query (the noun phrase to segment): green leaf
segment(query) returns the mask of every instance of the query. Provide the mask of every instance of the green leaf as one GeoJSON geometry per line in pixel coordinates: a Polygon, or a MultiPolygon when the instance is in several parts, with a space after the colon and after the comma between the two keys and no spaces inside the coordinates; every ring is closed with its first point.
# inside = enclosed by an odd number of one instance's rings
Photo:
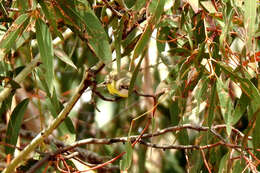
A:
{"type": "Polygon", "coordinates": [[[126,153],[123,157],[123,158],[120,162],[120,169],[121,171],[125,171],[129,169],[131,165],[132,161],[133,154],[133,150],[132,146],[130,142],[127,142],[125,145],[126,153]]]}
{"type": "Polygon", "coordinates": [[[102,25],[98,19],[94,14],[92,11],[89,11],[85,13],[85,19],[87,26],[87,30],[89,37],[89,39],[88,39],[92,48],[94,49],[97,56],[105,62],[110,62],[112,59],[111,49],[109,44],[107,36],[104,30],[102,25]]]}
{"type": "Polygon", "coordinates": [[[83,3],[82,5],[81,11],[77,11],[77,10],[73,8],[72,1],[71,4],[67,1],[61,1],[59,4],[61,8],[63,11],[62,12],[66,14],[66,16],[62,15],[63,14],[59,12],[59,9],[56,9],[56,12],[66,20],[69,24],[73,26],[72,30],[78,33],[82,34],[83,30],[86,30],[86,33],[84,33],[84,37],[88,40],[88,44],[90,48],[94,51],[98,58],[102,60],[106,63],[111,62],[112,58],[112,55],[110,45],[108,39],[108,37],[101,22],[100,22],[98,18],[92,10],[87,4],[83,3]]]}
{"type": "MultiPolygon", "coordinates": [[[[260,94],[258,90],[255,86],[249,79],[245,78],[243,78],[237,75],[237,73],[233,72],[233,70],[228,66],[222,62],[216,62],[220,67],[223,71],[224,72],[229,75],[232,80],[237,83],[239,83],[242,90],[254,103],[254,104],[257,108],[260,104],[260,94]]],[[[245,70],[244,73],[246,73],[245,70]]]]}
{"type": "Polygon", "coordinates": [[[234,165],[234,167],[232,171],[232,172],[236,173],[241,172],[243,172],[246,166],[244,159],[240,160],[240,159],[236,161],[234,165]]]}
{"type": "Polygon", "coordinates": [[[36,37],[38,44],[39,49],[44,68],[46,72],[45,71],[45,76],[47,84],[50,90],[52,90],[53,86],[54,67],[53,64],[54,55],[53,51],[52,38],[48,28],[46,24],[39,18],[36,21],[36,37]]]}
{"type": "Polygon", "coordinates": [[[260,117],[259,119],[260,114],[258,112],[257,118],[255,123],[255,127],[252,134],[252,138],[253,146],[255,150],[256,156],[257,157],[259,158],[260,156],[260,151],[256,151],[256,149],[260,149],[260,132],[259,134],[260,130],[260,117]]]}
{"type": "Polygon", "coordinates": [[[131,72],[134,68],[134,61],[145,49],[148,45],[151,35],[155,27],[155,26],[159,20],[160,17],[163,11],[166,0],[158,0],[157,3],[157,5],[155,11],[152,11],[153,15],[153,16],[148,22],[144,31],[144,32],[138,41],[134,49],[133,58],[132,56],[130,67],[131,72]]]}
{"type": "Polygon", "coordinates": [[[39,3],[42,8],[44,14],[48,21],[50,21],[50,23],[56,35],[58,35],[61,40],[64,40],[63,36],[58,30],[56,21],[53,19],[55,19],[53,14],[51,10],[50,12],[50,8],[49,10],[43,0],[38,0],[39,3]]]}
{"type": "Polygon", "coordinates": [[[160,20],[161,14],[162,14],[164,10],[164,6],[166,2],[166,0],[157,0],[157,4],[155,12],[152,20],[152,24],[156,24],[159,23],[159,18],[160,20]]]}
{"type": "Polygon", "coordinates": [[[248,96],[244,93],[242,93],[242,94],[236,105],[235,110],[233,114],[233,121],[232,119],[231,125],[235,125],[240,119],[245,112],[250,102],[250,100],[248,96]]]}
{"type": "Polygon", "coordinates": [[[143,60],[145,55],[143,55],[140,59],[138,63],[133,72],[132,77],[130,81],[129,89],[128,92],[128,96],[130,96],[133,90],[135,82],[137,78],[141,64],[142,60],[143,60]]]}
{"type": "Polygon", "coordinates": [[[227,43],[227,38],[228,38],[227,36],[230,31],[230,28],[233,28],[231,27],[233,14],[233,9],[229,11],[225,8],[227,12],[226,11],[227,15],[228,16],[224,16],[224,27],[222,28],[222,32],[219,38],[220,48],[221,51],[224,56],[225,54],[225,45],[223,44],[227,43]]]}
{"type": "Polygon", "coordinates": [[[54,48],[54,54],[61,60],[72,67],[76,70],[79,70],[77,68],[67,54],[61,49],[56,48],[55,50],[54,48]]]}
{"type": "Polygon", "coordinates": [[[209,79],[204,77],[203,79],[202,77],[200,84],[201,82],[201,86],[195,94],[195,97],[197,101],[197,107],[196,114],[198,114],[200,109],[200,105],[203,100],[203,94],[207,92],[208,87],[208,83],[209,79]]]}
{"type": "Polygon", "coordinates": [[[3,37],[0,42],[0,48],[4,49],[6,52],[10,50],[15,43],[15,42],[20,34],[21,36],[21,34],[27,26],[29,22],[29,15],[27,14],[22,14],[17,18],[8,30],[3,37]]]}
{"type": "Polygon", "coordinates": [[[227,170],[227,166],[228,160],[227,162],[229,155],[229,153],[225,154],[222,158],[220,162],[218,173],[225,173],[227,170]]]}
{"type": "MultiPolygon", "coordinates": [[[[61,136],[61,140],[65,142],[63,143],[70,144],[74,142],[75,142],[76,138],[76,134],[74,126],[70,118],[69,117],[65,117],[67,118],[58,126],[59,135],[61,136]]],[[[46,99],[48,109],[53,117],[56,118],[62,109],[63,107],[61,103],[59,101],[56,94],[55,87],[53,91],[52,97],[46,99]]]]}
{"type": "MultiPolygon", "coordinates": [[[[28,104],[29,103],[29,99],[24,99],[23,101],[16,106],[11,115],[10,119],[8,123],[6,135],[6,143],[9,144],[16,146],[17,141],[19,133],[21,127],[24,114],[28,104]]],[[[6,154],[11,154],[14,152],[15,148],[10,147],[6,146],[5,148],[6,154]]]]}
{"type": "Polygon", "coordinates": [[[257,0],[246,0],[244,1],[245,5],[244,7],[245,12],[244,17],[244,24],[247,32],[246,43],[248,51],[251,51],[249,50],[252,49],[251,43],[252,45],[252,39],[254,36],[257,25],[256,24],[256,17],[257,7],[259,3],[257,0]]]}
{"type": "Polygon", "coordinates": [[[179,114],[180,112],[180,110],[178,106],[178,101],[174,101],[171,99],[169,99],[169,106],[171,121],[171,125],[174,126],[178,125],[180,120],[179,114]]]}
{"type": "Polygon", "coordinates": [[[136,2],[133,9],[136,11],[137,11],[141,10],[144,6],[146,1],[142,0],[136,0],[136,2]]]}
{"type": "Polygon", "coordinates": [[[179,131],[178,136],[177,134],[179,142],[181,145],[189,145],[189,138],[187,129],[182,129],[184,130],[179,131]]]}
{"type": "Polygon", "coordinates": [[[117,73],[120,74],[121,64],[121,56],[122,58],[121,51],[121,47],[122,37],[124,26],[124,24],[126,20],[126,15],[124,15],[121,19],[119,23],[118,21],[118,27],[116,29],[115,45],[116,54],[117,68],[117,73]]]}
{"type": "Polygon", "coordinates": [[[215,112],[213,111],[215,111],[216,95],[216,83],[215,80],[213,84],[210,85],[212,85],[210,99],[209,113],[208,118],[208,125],[210,128],[214,119],[215,112]]]}
{"type": "Polygon", "coordinates": [[[147,25],[144,32],[138,41],[134,49],[133,58],[132,56],[130,70],[132,71],[134,68],[134,61],[145,49],[148,45],[150,38],[151,35],[153,30],[152,28],[153,27],[148,24],[147,25]]]}
{"type": "Polygon", "coordinates": [[[161,52],[165,51],[165,48],[166,42],[163,41],[166,40],[164,41],[168,40],[168,36],[170,31],[170,28],[168,27],[164,27],[160,29],[157,33],[157,40],[158,38],[157,42],[156,46],[157,44],[157,49],[160,53],[161,52]]]}
{"type": "Polygon", "coordinates": [[[229,97],[228,89],[227,85],[223,83],[223,81],[221,79],[217,78],[217,91],[220,102],[220,106],[223,117],[225,122],[227,126],[227,128],[226,128],[228,136],[231,134],[231,130],[232,114],[233,106],[232,101],[230,95],[229,97]]]}
{"type": "Polygon", "coordinates": [[[86,28],[88,36],[88,40],[91,47],[95,52],[98,57],[106,63],[107,62],[111,62],[112,58],[112,55],[110,45],[108,39],[108,37],[101,23],[93,11],[89,8],[87,8],[84,12],[84,17],[83,15],[84,21],[85,25],[86,23],[86,28]]]}

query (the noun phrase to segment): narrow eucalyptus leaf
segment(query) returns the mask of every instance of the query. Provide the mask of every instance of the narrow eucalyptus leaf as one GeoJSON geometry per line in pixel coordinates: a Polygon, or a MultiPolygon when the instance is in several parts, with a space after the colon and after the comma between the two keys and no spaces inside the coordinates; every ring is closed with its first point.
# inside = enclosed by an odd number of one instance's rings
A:
{"type": "MultiPolygon", "coordinates": [[[[22,123],[23,118],[25,113],[25,111],[29,102],[29,99],[25,99],[17,105],[13,111],[10,117],[10,119],[8,123],[6,135],[6,141],[4,141],[8,144],[12,144],[10,145],[16,146],[17,141],[19,133],[22,123]]],[[[6,154],[11,154],[14,152],[15,148],[7,146],[5,148],[6,154]]]]}
{"type": "Polygon", "coordinates": [[[37,40],[40,53],[41,59],[43,63],[44,69],[46,73],[45,74],[46,81],[48,86],[51,91],[53,87],[54,66],[53,65],[53,55],[54,57],[53,49],[51,33],[49,31],[48,27],[41,19],[37,19],[36,22],[36,38],[37,40]]]}

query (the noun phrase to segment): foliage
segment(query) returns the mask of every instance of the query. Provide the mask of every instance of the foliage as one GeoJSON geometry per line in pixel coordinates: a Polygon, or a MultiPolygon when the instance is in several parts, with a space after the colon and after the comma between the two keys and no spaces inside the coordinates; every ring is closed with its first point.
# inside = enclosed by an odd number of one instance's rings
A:
{"type": "Polygon", "coordinates": [[[260,171],[260,84],[259,80],[260,42],[259,1],[253,0],[144,0],[18,0],[0,2],[0,82],[0,92],[1,138],[0,145],[2,172],[14,172],[15,167],[20,172],[75,172],[80,171],[109,172],[184,172],[254,172],[260,171]]]}

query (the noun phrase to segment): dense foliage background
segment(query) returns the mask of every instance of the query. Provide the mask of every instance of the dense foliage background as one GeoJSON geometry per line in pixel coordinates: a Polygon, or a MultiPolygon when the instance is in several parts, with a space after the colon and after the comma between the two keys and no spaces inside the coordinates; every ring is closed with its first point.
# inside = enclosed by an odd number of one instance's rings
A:
{"type": "Polygon", "coordinates": [[[13,172],[16,167],[18,172],[81,172],[89,170],[96,172],[176,172],[256,172],[260,170],[260,79],[259,73],[260,49],[259,1],[254,0],[46,0],[1,0],[0,5],[0,118],[0,169],[4,172],[13,172]]]}

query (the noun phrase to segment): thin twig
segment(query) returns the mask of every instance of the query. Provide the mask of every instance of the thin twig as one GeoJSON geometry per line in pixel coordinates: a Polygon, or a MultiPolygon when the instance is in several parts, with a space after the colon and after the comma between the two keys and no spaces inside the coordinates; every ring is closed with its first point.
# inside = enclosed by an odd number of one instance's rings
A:
{"type": "Polygon", "coordinates": [[[209,173],[211,173],[211,171],[207,162],[204,151],[201,149],[200,149],[203,159],[205,166],[207,169],[209,173]]]}

